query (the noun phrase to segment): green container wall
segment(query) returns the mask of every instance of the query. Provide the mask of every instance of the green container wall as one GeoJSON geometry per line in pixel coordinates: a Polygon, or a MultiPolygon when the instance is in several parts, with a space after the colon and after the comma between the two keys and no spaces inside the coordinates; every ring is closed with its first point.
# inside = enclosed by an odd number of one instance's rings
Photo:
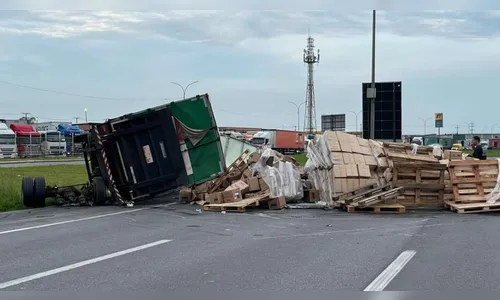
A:
{"type": "Polygon", "coordinates": [[[224,172],[225,166],[225,161],[218,131],[215,119],[208,95],[203,95],[171,103],[168,105],[176,118],[189,128],[202,130],[205,129],[211,129],[195,147],[187,138],[186,144],[194,173],[188,176],[189,185],[200,183],[217,177],[224,172]]]}

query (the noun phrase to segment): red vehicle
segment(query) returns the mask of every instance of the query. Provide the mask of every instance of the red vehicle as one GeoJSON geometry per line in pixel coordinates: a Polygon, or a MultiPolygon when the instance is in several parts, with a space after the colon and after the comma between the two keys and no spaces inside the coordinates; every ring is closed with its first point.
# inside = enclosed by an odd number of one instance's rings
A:
{"type": "Polygon", "coordinates": [[[16,140],[18,149],[18,157],[32,157],[41,155],[41,137],[40,133],[36,131],[34,127],[30,124],[11,124],[10,126],[11,130],[15,132],[16,136],[16,140]]]}
{"type": "Polygon", "coordinates": [[[303,152],[305,148],[305,138],[303,132],[284,130],[278,130],[272,129],[270,130],[257,132],[252,139],[252,144],[256,146],[265,146],[270,147],[275,150],[284,154],[287,153],[292,153],[303,152]]]}

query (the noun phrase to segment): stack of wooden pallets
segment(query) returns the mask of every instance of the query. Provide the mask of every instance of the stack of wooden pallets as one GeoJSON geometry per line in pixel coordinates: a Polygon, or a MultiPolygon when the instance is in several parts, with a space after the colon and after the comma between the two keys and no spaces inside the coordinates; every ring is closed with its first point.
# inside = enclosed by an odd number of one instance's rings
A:
{"type": "Polygon", "coordinates": [[[403,187],[394,188],[391,184],[380,186],[375,183],[356,189],[357,190],[337,195],[334,200],[340,205],[338,207],[348,212],[362,212],[385,213],[403,213],[406,211],[404,206],[396,203],[396,197],[404,191],[403,187]]]}
{"type": "Polygon", "coordinates": [[[407,162],[394,162],[392,182],[394,187],[405,187],[405,192],[400,196],[398,196],[398,202],[408,207],[429,208],[442,208],[443,204],[445,185],[445,173],[447,173],[447,166],[437,162],[433,163],[407,162]]]}
{"type": "Polygon", "coordinates": [[[499,169],[497,160],[464,160],[460,161],[450,161],[448,166],[449,174],[453,192],[453,201],[445,201],[445,206],[458,213],[473,213],[493,211],[500,211],[500,201],[491,204],[486,202],[487,195],[492,192],[497,184],[499,169]]]}

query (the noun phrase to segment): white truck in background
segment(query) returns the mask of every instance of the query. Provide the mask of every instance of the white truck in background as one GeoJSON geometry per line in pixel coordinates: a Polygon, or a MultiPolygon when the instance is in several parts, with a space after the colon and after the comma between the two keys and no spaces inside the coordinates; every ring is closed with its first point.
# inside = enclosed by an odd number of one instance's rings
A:
{"type": "Polygon", "coordinates": [[[41,135],[41,149],[43,155],[66,155],[66,142],[65,137],[58,129],[59,124],[72,124],[69,122],[64,123],[46,122],[42,123],[32,124],[35,128],[41,135]]]}
{"type": "Polygon", "coordinates": [[[14,158],[18,157],[17,145],[16,140],[16,136],[15,132],[10,129],[7,125],[6,123],[0,121],[0,158],[14,158]]]}

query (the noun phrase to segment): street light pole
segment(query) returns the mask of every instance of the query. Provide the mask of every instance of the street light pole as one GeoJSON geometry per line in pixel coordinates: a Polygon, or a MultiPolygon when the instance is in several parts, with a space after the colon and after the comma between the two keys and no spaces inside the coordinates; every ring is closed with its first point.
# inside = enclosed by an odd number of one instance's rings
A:
{"type": "Polygon", "coordinates": [[[300,131],[300,107],[306,103],[308,101],[305,101],[301,103],[298,106],[295,102],[289,101],[288,102],[288,103],[293,104],[295,107],[296,105],[297,111],[297,131],[300,131]]]}
{"type": "Polygon", "coordinates": [[[421,119],[423,121],[424,125],[424,137],[426,134],[426,129],[427,125],[426,125],[428,120],[433,119],[431,118],[426,118],[426,119],[419,117],[419,119],[421,119]]]}
{"type": "Polygon", "coordinates": [[[183,99],[187,98],[186,97],[186,91],[188,88],[190,86],[198,82],[199,81],[194,81],[190,83],[189,83],[185,88],[181,85],[180,84],[175,82],[171,82],[171,83],[180,87],[183,91],[183,99]]]}
{"type": "Polygon", "coordinates": [[[376,27],[376,10],[373,10],[372,39],[372,55],[371,78],[371,93],[372,93],[370,101],[370,139],[375,139],[375,101],[376,97],[375,80],[375,57],[376,59],[375,50],[376,27]]]}
{"type": "Polygon", "coordinates": [[[357,113],[353,111],[348,111],[352,113],[356,116],[356,132],[358,132],[358,123],[359,125],[358,121],[358,118],[359,114],[363,112],[364,111],[360,111],[357,113]]]}

